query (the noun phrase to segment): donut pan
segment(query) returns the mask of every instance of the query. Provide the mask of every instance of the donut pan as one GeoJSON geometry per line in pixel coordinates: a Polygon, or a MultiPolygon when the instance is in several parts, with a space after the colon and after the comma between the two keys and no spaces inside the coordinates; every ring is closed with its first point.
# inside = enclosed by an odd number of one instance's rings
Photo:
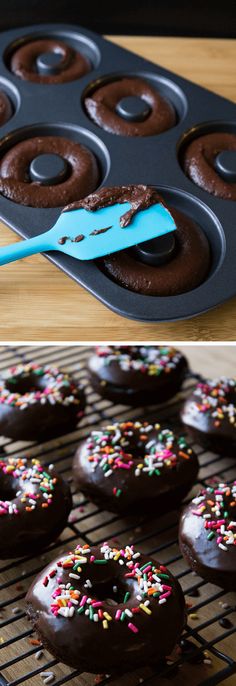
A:
{"type": "MultiPolygon", "coordinates": [[[[120,315],[136,320],[153,322],[184,319],[204,312],[236,294],[234,254],[236,249],[235,208],[233,201],[219,199],[202,190],[187,178],[181,167],[180,160],[182,148],[186,142],[198,133],[217,131],[236,132],[236,104],[177,76],[171,72],[113,44],[100,36],[76,25],[46,24],[25,27],[0,34],[0,87],[9,97],[13,104],[14,114],[0,129],[0,157],[12,146],[27,137],[42,135],[62,135],[85,145],[96,155],[100,170],[100,185],[115,185],[144,183],[157,187],[167,201],[196,221],[207,234],[211,247],[211,271],[204,283],[193,290],[181,295],[165,297],[148,296],[134,293],[118,285],[102,272],[95,262],[85,263],[55,252],[50,254],[49,259],[105,304],[120,315]],[[141,76],[150,81],[163,96],[173,103],[177,117],[177,125],[162,134],[144,137],[125,137],[106,132],[90,120],[83,107],[83,97],[98,80],[126,76],[141,76]],[[67,83],[45,85],[26,81],[11,73],[9,66],[9,57],[14,48],[26,40],[49,37],[63,40],[85,54],[90,59],[91,69],[85,76],[67,83]]],[[[45,231],[56,222],[60,208],[40,209],[20,205],[0,195],[0,218],[23,237],[30,237],[45,231]]]]}

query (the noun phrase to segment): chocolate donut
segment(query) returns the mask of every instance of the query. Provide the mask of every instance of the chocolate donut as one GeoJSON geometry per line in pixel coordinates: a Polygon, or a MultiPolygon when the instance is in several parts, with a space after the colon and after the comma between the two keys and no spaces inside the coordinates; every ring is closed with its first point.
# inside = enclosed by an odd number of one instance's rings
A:
{"type": "Polygon", "coordinates": [[[128,421],[113,424],[92,432],[87,439],[80,444],[75,455],[73,466],[74,479],[77,486],[80,490],[101,508],[123,514],[132,514],[137,511],[145,512],[150,509],[156,513],[162,514],[176,507],[193,485],[198,471],[198,460],[192,449],[188,446],[184,437],[178,436],[171,430],[167,428],[163,428],[158,424],[153,425],[147,422],[135,421],[128,421]]]}
{"type": "Polygon", "coordinates": [[[52,464],[48,468],[44,467],[38,459],[29,459],[22,457],[5,457],[0,459],[0,559],[20,557],[36,552],[56,539],[64,528],[72,506],[70,490],[68,485],[55,471],[52,464]]]}
{"type": "Polygon", "coordinates": [[[57,207],[62,206],[74,200],[85,196],[96,188],[99,181],[99,172],[97,162],[92,152],[78,143],[60,136],[43,136],[22,140],[12,147],[5,154],[0,161],[0,193],[17,203],[33,207],[57,207]],[[55,185],[46,185],[30,181],[30,164],[37,156],[49,153],[60,155],[68,163],[68,173],[66,178],[55,185]]]}
{"type": "Polygon", "coordinates": [[[236,380],[222,377],[218,379],[210,380],[199,383],[185,402],[181,412],[181,419],[191,436],[193,436],[194,440],[205,448],[209,449],[221,454],[235,456],[236,448],[236,380]]]}
{"type": "Polygon", "coordinates": [[[61,40],[56,39],[36,39],[25,43],[19,47],[14,51],[10,61],[10,68],[13,73],[22,79],[37,83],[49,84],[64,83],[78,79],[87,73],[90,69],[90,64],[87,58],[68,44],[61,40]],[[42,74],[37,71],[37,58],[44,54],[49,52],[59,54],[61,58],[53,74],[42,74]]]}
{"type": "MultiPolygon", "coordinates": [[[[105,273],[120,285],[132,291],[146,295],[159,296],[177,295],[194,289],[204,281],[210,269],[210,248],[208,240],[201,228],[188,217],[178,210],[171,208],[170,211],[176,224],[175,239],[175,249],[174,253],[169,261],[159,266],[144,263],[138,260],[132,249],[120,251],[106,256],[98,260],[97,263],[105,273]]],[[[118,187],[103,188],[78,202],[72,203],[67,209],[74,209],[82,207],[91,211],[117,203],[129,202],[132,208],[120,218],[120,224],[123,228],[131,222],[136,213],[158,203],[166,204],[155,188],[142,185],[131,185],[118,187]]]]}
{"type": "Polygon", "coordinates": [[[176,394],[181,387],[188,369],[187,359],[176,348],[168,346],[141,346],[117,345],[115,346],[97,346],[96,350],[88,360],[88,371],[91,384],[95,391],[100,395],[113,401],[133,406],[142,405],[140,406],[162,403],[168,400],[176,394]]]}
{"type": "Polygon", "coordinates": [[[114,253],[99,259],[99,263],[103,271],[117,283],[129,290],[146,295],[157,296],[172,296],[191,291],[202,283],[208,275],[210,267],[210,247],[207,239],[201,228],[187,216],[178,210],[170,208],[173,217],[177,228],[175,234],[176,250],[171,260],[158,266],[144,263],[138,260],[131,250],[125,250],[114,253]]]}
{"type": "Polygon", "coordinates": [[[211,583],[217,584],[227,590],[236,590],[236,481],[230,486],[224,483],[215,484],[204,489],[191,502],[184,510],[181,518],[179,532],[179,542],[181,551],[191,568],[198,574],[211,583]]]}
{"type": "Polygon", "coordinates": [[[175,111],[171,103],[162,96],[149,82],[143,78],[135,77],[126,77],[112,80],[103,85],[98,85],[89,96],[85,98],[84,103],[86,111],[92,120],[99,126],[107,131],[118,135],[131,136],[149,136],[161,133],[176,125],[176,116],[175,111]],[[121,116],[116,110],[117,105],[122,99],[131,96],[140,97],[148,106],[147,117],[142,121],[128,121],[121,116]]]}
{"type": "Polygon", "coordinates": [[[43,645],[59,660],[83,672],[121,673],[144,666],[154,664],[171,652],[179,638],[185,621],[184,598],[180,585],[167,568],[156,561],[134,550],[132,546],[126,546],[121,550],[106,543],[98,547],[79,546],[62,558],[58,558],[39,574],[31,586],[26,597],[29,617],[43,645]]]}
{"type": "Polygon", "coordinates": [[[2,91],[0,91],[0,126],[4,125],[11,117],[13,113],[13,110],[11,102],[8,96],[2,91]]]}
{"type": "Polygon", "coordinates": [[[236,182],[225,181],[215,167],[215,161],[217,156],[222,152],[228,150],[232,150],[236,151],[236,135],[228,133],[217,132],[200,136],[188,144],[185,149],[183,156],[183,163],[184,171],[195,184],[210,193],[218,197],[231,200],[236,200],[236,182]]]}
{"type": "Polygon", "coordinates": [[[15,439],[30,441],[39,440],[46,440],[74,430],[79,420],[83,415],[85,404],[84,392],[78,382],[73,380],[68,374],[48,365],[39,365],[34,363],[18,364],[7,370],[0,380],[0,434],[15,439]]]}

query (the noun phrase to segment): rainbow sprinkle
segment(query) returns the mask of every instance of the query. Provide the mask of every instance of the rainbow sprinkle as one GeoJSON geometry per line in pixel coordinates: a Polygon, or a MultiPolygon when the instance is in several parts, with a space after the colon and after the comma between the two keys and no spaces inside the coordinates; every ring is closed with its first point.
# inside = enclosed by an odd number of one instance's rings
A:
{"type": "Polygon", "coordinates": [[[228,545],[236,545],[236,482],[235,480],[231,487],[224,483],[220,483],[216,486],[210,486],[201,491],[200,495],[192,500],[194,507],[191,512],[196,516],[201,517],[205,520],[204,527],[209,541],[215,540],[217,544],[223,551],[228,552],[228,545]]]}
{"type": "Polygon", "coordinates": [[[133,370],[153,376],[157,376],[164,372],[167,373],[176,368],[182,358],[182,354],[173,347],[167,346],[97,346],[96,349],[97,355],[104,358],[104,362],[108,365],[116,360],[123,372],[133,370]]]}
{"type": "Polygon", "coordinates": [[[193,396],[191,399],[191,409],[193,412],[207,414],[211,416],[216,427],[220,426],[223,420],[229,422],[232,426],[236,427],[236,410],[235,403],[236,379],[229,379],[225,377],[213,380],[209,380],[205,383],[199,383],[194,391],[193,396]]]}
{"type": "MultiPolygon", "coordinates": [[[[152,560],[140,565],[141,554],[134,550],[133,546],[125,546],[122,550],[111,546],[107,543],[103,543],[99,549],[95,548],[90,549],[88,545],[77,546],[75,550],[57,562],[59,569],[67,570],[69,577],[75,578],[79,588],[75,588],[74,582],[62,583],[61,571],[58,584],[51,596],[52,601],[50,607],[52,613],[56,616],[62,616],[70,619],[77,614],[86,616],[89,620],[97,623],[107,630],[113,621],[124,622],[130,631],[135,634],[139,633],[138,620],[138,615],[144,613],[148,618],[152,613],[152,602],[162,605],[167,602],[173,591],[172,586],[173,578],[171,578],[165,566],[157,564],[152,560]],[[134,601],[130,592],[126,592],[122,601],[117,604],[109,606],[109,612],[105,600],[99,600],[95,595],[93,598],[93,585],[91,580],[87,577],[93,565],[99,563],[108,564],[111,560],[122,566],[122,574],[123,580],[132,579],[139,584],[134,601]]],[[[50,573],[44,578],[43,585],[47,586],[51,579],[58,573],[56,569],[52,569],[50,573]]],[[[119,593],[119,580],[114,588],[114,593],[119,593]]]]}
{"type": "MultiPolygon", "coordinates": [[[[86,442],[86,456],[93,472],[98,468],[104,472],[104,478],[111,478],[117,470],[123,472],[132,470],[137,478],[144,474],[150,476],[161,476],[162,470],[175,468],[178,462],[190,459],[193,451],[188,446],[184,437],[175,437],[173,431],[166,429],[161,430],[160,424],[153,425],[147,422],[128,421],[111,425],[99,430],[92,431],[86,442]],[[139,453],[138,457],[134,457],[133,453],[139,453]]],[[[113,487],[113,493],[114,497],[120,497],[122,493],[121,488],[113,487]]]]}
{"type": "Polygon", "coordinates": [[[17,458],[9,457],[0,459],[0,470],[4,475],[8,475],[18,482],[19,487],[16,493],[14,500],[0,500],[0,516],[9,515],[18,515],[22,503],[26,512],[30,512],[36,509],[36,507],[47,508],[52,502],[54,489],[57,479],[45,471],[39,460],[35,459],[28,460],[25,458],[17,458]]]}
{"type": "Polygon", "coordinates": [[[72,404],[79,404],[78,390],[68,374],[62,372],[55,367],[49,367],[48,365],[42,366],[32,363],[27,364],[20,364],[8,369],[0,381],[0,404],[4,404],[19,408],[21,410],[25,410],[31,405],[38,403],[43,404],[48,403],[53,405],[57,403],[67,406],[72,404]],[[39,389],[34,389],[23,394],[9,390],[6,386],[6,383],[15,384],[17,390],[17,383],[33,373],[37,377],[44,377],[45,388],[39,389]]]}

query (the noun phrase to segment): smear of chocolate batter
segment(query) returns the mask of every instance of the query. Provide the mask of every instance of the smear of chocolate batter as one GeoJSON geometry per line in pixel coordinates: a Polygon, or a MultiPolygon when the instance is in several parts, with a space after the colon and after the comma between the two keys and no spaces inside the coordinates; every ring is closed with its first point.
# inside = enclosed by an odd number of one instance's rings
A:
{"type": "Polygon", "coordinates": [[[104,187],[82,199],[66,206],[63,211],[69,211],[82,208],[91,211],[95,211],[99,209],[119,203],[123,204],[127,202],[131,203],[131,209],[125,213],[120,218],[120,226],[123,228],[129,225],[137,212],[144,210],[153,205],[160,203],[166,207],[166,206],[163,200],[154,188],[142,184],[138,185],[134,185],[110,187],[104,187]]]}
{"type": "Polygon", "coordinates": [[[79,234],[81,235],[77,235],[73,240],[72,238],[72,242],[76,242],[77,243],[82,241],[85,237],[83,234],[79,234]]]}
{"type": "Polygon", "coordinates": [[[63,236],[58,239],[58,244],[64,245],[68,239],[71,242],[75,242],[77,243],[82,241],[85,237],[83,234],[80,234],[73,239],[67,236],[63,236]]]}
{"type": "Polygon", "coordinates": [[[95,235],[94,236],[102,234],[106,232],[113,227],[111,226],[108,227],[99,229],[96,229],[90,233],[91,236],[95,235]]]}
{"type": "Polygon", "coordinates": [[[65,236],[63,236],[58,239],[58,243],[61,245],[64,245],[65,244],[68,239],[69,241],[69,237],[65,236]]]}

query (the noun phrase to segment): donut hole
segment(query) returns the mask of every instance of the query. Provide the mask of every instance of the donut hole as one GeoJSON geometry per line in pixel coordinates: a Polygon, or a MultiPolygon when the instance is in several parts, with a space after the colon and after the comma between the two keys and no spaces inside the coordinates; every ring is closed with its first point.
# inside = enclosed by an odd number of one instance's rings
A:
{"type": "Polygon", "coordinates": [[[181,249],[181,244],[177,232],[171,232],[164,235],[134,246],[126,251],[132,257],[141,263],[157,267],[167,263],[177,256],[181,249]]]}
{"type": "Polygon", "coordinates": [[[0,501],[13,501],[16,497],[17,492],[19,489],[19,484],[17,485],[12,475],[6,474],[2,475],[1,474],[0,487],[0,501]]]}
{"type": "Polygon", "coordinates": [[[69,62],[69,56],[66,56],[65,51],[63,49],[63,45],[58,44],[50,49],[46,44],[44,51],[41,50],[39,54],[34,61],[33,70],[37,73],[44,75],[52,75],[58,73],[68,66],[67,65],[69,62]]]}
{"type": "Polygon", "coordinates": [[[105,601],[106,605],[115,606],[121,604],[124,600],[125,595],[128,589],[128,586],[120,580],[107,581],[93,584],[92,589],[93,593],[93,597],[94,597],[99,601],[105,601]]]}

